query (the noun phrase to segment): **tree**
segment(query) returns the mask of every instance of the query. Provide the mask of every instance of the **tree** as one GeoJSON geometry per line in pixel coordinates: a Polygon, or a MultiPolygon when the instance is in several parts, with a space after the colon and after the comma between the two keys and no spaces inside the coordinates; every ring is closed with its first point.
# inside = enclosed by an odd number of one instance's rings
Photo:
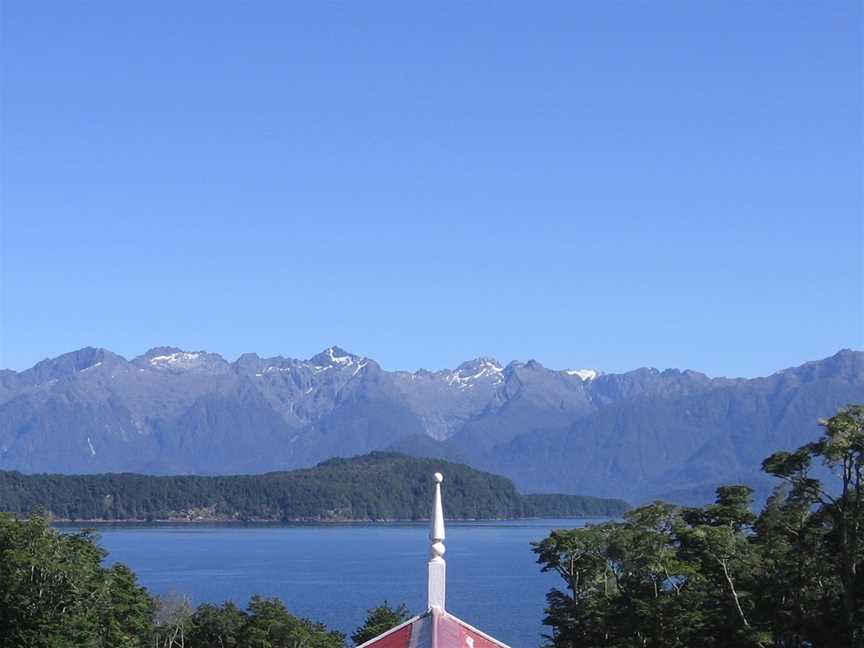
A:
{"type": "Polygon", "coordinates": [[[403,603],[393,609],[386,600],[380,605],[367,611],[367,616],[364,624],[351,635],[352,641],[358,646],[401,624],[410,617],[407,608],[403,603]]]}
{"type": "Polygon", "coordinates": [[[289,613],[282,602],[275,598],[270,599],[254,596],[251,600],[247,611],[248,621],[244,630],[244,639],[241,645],[245,648],[344,648],[344,634],[333,631],[328,631],[326,627],[319,623],[297,617],[289,613]]]}
{"type": "Polygon", "coordinates": [[[233,603],[228,602],[221,606],[207,604],[199,605],[192,617],[192,626],[188,635],[188,645],[197,646],[217,648],[234,648],[241,645],[245,626],[248,620],[248,616],[233,603]]]}
{"type": "Polygon", "coordinates": [[[47,517],[38,514],[23,522],[0,513],[0,646],[7,648],[26,646],[34,648],[56,648],[73,645],[85,648],[100,646],[97,606],[102,589],[104,573],[100,565],[105,553],[96,543],[92,533],[62,534],[50,527],[47,517]]]}
{"type": "Polygon", "coordinates": [[[121,564],[114,564],[106,573],[103,593],[98,608],[100,612],[99,627],[101,645],[105,648],[133,648],[148,645],[153,629],[153,618],[155,610],[155,603],[144,588],[138,584],[136,576],[132,570],[121,564]]]}
{"type": "Polygon", "coordinates": [[[758,566],[758,556],[750,540],[750,530],[756,516],[751,512],[752,489],[746,486],[726,486],[718,488],[716,503],[705,508],[684,510],[682,514],[683,523],[676,532],[680,542],[679,556],[693,566],[687,582],[688,589],[701,594],[703,624],[699,634],[701,645],[710,645],[716,637],[723,636],[723,646],[763,646],[763,639],[751,620],[752,600],[749,595],[750,580],[758,566]]]}
{"type": "Polygon", "coordinates": [[[173,593],[156,598],[156,616],[155,643],[158,648],[186,648],[186,636],[190,628],[193,610],[187,597],[173,593]]]}
{"type": "MultiPolygon", "coordinates": [[[[682,583],[693,571],[679,556],[679,545],[675,532],[681,520],[676,506],[659,502],[655,503],[630,512],[610,536],[607,558],[615,578],[617,594],[612,613],[616,628],[616,637],[622,642],[630,641],[638,645],[681,646],[681,621],[686,618],[687,611],[682,604],[682,583]]],[[[686,625],[692,629],[692,622],[686,625]]]]}
{"type": "Polygon", "coordinates": [[[552,627],[553,634],[549,637],[553,645],[560,648],[569,648],[583,645],[600,646],[611,646],[610,619],[611,599],[616,587],[613,573],[607,560],[607,553],[610,536],[614,531],[614,525],[608,524],[578,529],[553,531],[549,537],[533,546],[543,571],[553,571],[563,579],[567,587],[566,592],[556,588],[547,593],[547,617],[544,622],[552,627]]]}
{"type": "Polygon", "coordinates": [[[838,646],[860,648],[864,645],[864,519],[864,480],[864,406],[854,405],[840,410],[835,416],[820,422],[825,433],[814,442],[803,446],[792,452],[777,452],[763,462],[763,469],[788,483],[791,489],[790,496],[793,501],[808,502],[818,505],[817,521],[825,526],[822,543],[826,551],[826,558],[831,561],[840,584],[839,598],[840,618],[835,636],[838,646]],[[830,472],[835,481],[827,487],[810,475],[815,459],[820,459],[830,472]]]}
{"type": "Polygon", "coordinates": [[[809,497],[791,497],[787,487],[777,489],[767,502],[755,525],[754,541],[761,558],[761,569],[757,577],[760,584],[755,591],[756,613],[774,633],[775,645],[791,648],[804,648],[810,646],[831,646],[834,639],[833,620],[825,615],[826,602],[831,601],[841,586],[831,567],[832,558],[825,544],[826,527],[813,499],[809,497]]]}

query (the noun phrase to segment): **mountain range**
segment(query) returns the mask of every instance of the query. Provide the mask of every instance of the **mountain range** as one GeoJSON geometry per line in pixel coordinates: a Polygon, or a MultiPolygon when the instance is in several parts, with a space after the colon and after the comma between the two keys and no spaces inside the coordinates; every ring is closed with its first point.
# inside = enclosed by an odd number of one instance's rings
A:
{"type": "Polygon", "coordinates": [[[817,421],[849,403],[864,402],[864,352],[849,350],[765,377],[750,379],[710,378],[700,372],[643,368],[616,374],[587,369],[552,370],[535,361],[502,363],[482,356],[451,370],[385,371],[374,361],[334,346],[307,360],[245,354],[232,363],[214,353],[159,347],[130,360],[105,349],[86,348],[46,360],[25,371],[0,370],[0,470],[68,473],[133,472],[152,474],[243,474],[308,467],[331,457],[347,457],[381,449],[460,462],[511,477],[522,492],[554,492],[622,498],[635,503],[661,497],[688,503],[708,500],[719,483],[749,483],[764,493],[771,485],[759,471],[760,460],[777,449],[795,448],[819,435],[817,421]]]}

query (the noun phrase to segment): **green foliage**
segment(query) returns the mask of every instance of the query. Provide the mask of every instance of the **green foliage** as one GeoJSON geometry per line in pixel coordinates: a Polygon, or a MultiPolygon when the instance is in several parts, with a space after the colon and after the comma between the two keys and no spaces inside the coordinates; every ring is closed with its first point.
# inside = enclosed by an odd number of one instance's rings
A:
{"type": "Polygon", "coordinates": [[[815,442],[803,446],[793,453],[777,453],[763,463],[765,470],[784,480],[790,489],[785,501],[773,503],[772,517],[765,525],[766,531],[772,532],[772,543],[766,543],[778,562],[791,551],[801,548],[800,564],[795,573],[797,591],[784,592],[790,600],[783,599],[786,614],[791,614],[799,635],[809,639],[811,633],[823,636],[835,646],[858,648],[864,647],[864,478],[864,405],[842,408],[835,416],[820,422],[825,433],[815,442]],[[818,459],[830,470],[832,482],[825,486],[810,475],[811,465],[818,459]],[[824,610],[815,614],[807,603],[815,598],[824,610]],[[827,628],[824,623],[830,619],[832,626],[827,628]]]}
{"type": "Polygon", "coordinates": [[[162,619],[158,621],[155,636],[156,645],[166,648],[181,646],[185,648],[277,648],[299,646],[311,648],[345,648],[345,638],[343,634],[329,630],[321,624],[292,615],[280,600],[253,596],[245,612],[229,602],[222,605],[204,604],[193,611],[182,598],[172,597],[160,603],[162,619]]]}
{"type": "Polygon", "coordinates": [[[557,572],[566,586],[548,593],[546,623],[553,629],[548,643],[556,648],[596,647],[689,648],[862,648],[864,642],[864,517],[862,473],[864,469],[864,407],[852,406],[823,422],[823,437],[792,452],[777,452],[762,463],[765,471],[783,480],[758,517],[751,510],[752,490],[745,486],[719,487],[714,505],[683,509],[660,502],[628,512],[624,520],[581,529],[556,531],[533,547],[543,570],[557,572]],[[829,468],[836,482],[825,485],[810,475],[811,467],[819,461],[829,468]]]}
{"type": "Polygon", "coordinates": [[[15,472],[0,472],[0,510],[24,516],[40,506],[48,509],[55,518],[66,520],[141,520],[182,519],[262,521],[414,520],[429,518],[431,475],[439,470],[445,474],[446,514],[451,519],[493,519],[526,517],[613,516],[622,514],[628,506],[622,501],[563,495],[520,495],[510,480],[461,465],[430,459],[419,459],[393,453],[374,453],[350,459],[332,459],[312,469],[244,476],[150,476],[130,474],[66,475],[25,475],[15,472]]]}
{"type": "Polygon", "coordinates": [[[106,554],[96,543],[94,536],[88,532],[70,535],[63,534],[51,528],[46,517],[38,514],[25,521],[19,521],[0,513],[0,647],[58,648],[65,647],[98,648],[144,646],[152,626],[152,603],[145,590],[138,585],[134,574],[121,564],[106,570],[101,564],[106,554]]]}
{"type": "Polygon", "coordinates": [[[368,611],[365,623],[350,636],[356,647],[376,637],[408,620],[409,614],[405,605],[401,604],[395,608],[390,607],[386,599],[381,605],[368,611]]]}
{"type": "Polygon", "coordinates": [[[343,648],[345,639],[344,635],[338,632],[328,631],[322,624],[292,616],[278,599],[268,599],[253,597],[248,610],[248,620],[245,632],[245,647],[251,648],[259,646],[265,648],[287,646],[302,646],[310,648],[343,648]]]}
{"type": "Polygon", "coordinates": [[[106,553],[98,545],[93,533],[64,534],[52,528],[45,515],[35,515],[27,520],[17,520],[6,514],[0,514],[0,648],[281,648],[291,646],[310,648],[345,648],[345,635],[329,630],[322,625],[290,614],[279,600],[254,597],[245,612],[229,602],[221,606],[203,605],[194,611],[185,598],[174,595],[154,599],[137,582],[135,574],[125,565],[102,566],[106,553]]]}
{"type": "Polygon", "coordinates": [[[583,517],[619,517],[629,510],[630,506],[623,500],[618,499],[556,494],[528,494],[522,496],[524,507],[524,516],[537,518],[548,517],[552,518],[583,517]]]}
{"type": "Polygon", "coordinates": [[[146,645],[152,630],[152,621],[154,609],[154,602],[143,587],[138,585],[136,576],[132,570],[121,564],[116,564],[107,570],[104,581],[105,594],[103,604],[99,606],[100,615],[99,624],[102,645],[118,648],[134,648],[141,645],[146,645]]]}
{"type": "Polygon", "coordinates": [[[227,602],[221,606],[206,604],[199,606],[192,617],[192,626],[188,634],[188,638],[191,645],[210,646],[221,648],[237,648],[244,643],[244,633],[249,617],[233,603],[227,602]]]}

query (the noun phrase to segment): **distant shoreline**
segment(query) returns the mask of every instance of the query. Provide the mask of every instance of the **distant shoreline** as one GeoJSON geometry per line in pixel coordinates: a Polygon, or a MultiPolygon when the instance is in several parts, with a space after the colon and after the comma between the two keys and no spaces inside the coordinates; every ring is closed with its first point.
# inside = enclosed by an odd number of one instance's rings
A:
{"type": "MultiPolygon", "coordinates": [[[[387,525],[391,524],[418,525],[428,524],[430,519],[326,519],[248,520],[226,519],[195,519],[175,518],[147,520],[143,519],[90,519],[76,520],[51,517],[51,525],[75,525],[96,524],[101,526],[124,525],[136,526],[141,525],[179,525],[270,526],[315,526],[362,525],[387,525]]],[[[609,520],[611,516],[591,515],[581,515],[577,516],[565,516],[498,518],[445,518],[446,522],[458,524],[485,522],[509,522],[555,520],[609,520]]]]}
{"type": "Polygon", "coordinates": [[[396,453],[377,452],[347,459],[332,459],[311,468],[281,473],[228,476],[158,476],[123,473],[72,475],[27,475],[12,471],[0,471],[0,508],[20,517],[41,510],[53,520],[83,525],[124,522],[132,524],[155,522],[184,524],[209,523],[231,524],[254,523],[323,524],[394,522],[422,522],[429,519],[430,475],[441,471],[446,477],[447,511],[453,520],[476,521],[579,518],[585,515],[606,516],[622,515],[630,506],[622,500],[563,494],[520,494],[510,480],[466,466],[433,459],[420,459],[396,453]]]}

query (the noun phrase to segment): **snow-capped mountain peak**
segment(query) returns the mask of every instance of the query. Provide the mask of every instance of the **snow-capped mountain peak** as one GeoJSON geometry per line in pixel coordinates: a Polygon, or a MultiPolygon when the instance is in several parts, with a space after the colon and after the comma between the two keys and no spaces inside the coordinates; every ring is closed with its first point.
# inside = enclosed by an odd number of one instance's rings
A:
{"type": "Polygon", "coordinates": [[[175,372],[183,372],[191,370],[219,373],[223,373],[228,370],[229,365],[220,355],[203,351],[190,352],[174,347],[157,347],[132,361],[141,368],[175,372]]]}
{"type": "Polygon", "coordinates": [[[472,386],[475,381],[483,379],[489,379],[493,380],[495,384],[503,382],[503,375],[504,369],[500,363],[493,358],[481,357],[461,364],[455,371],[446,373],[445,380],[450,386],[465,388],[472,386]]]}
{"type": "Polygon", "coordinates": [[[346,368],[354,366],[358,362],[365,360],[337,346],[331,346],[326,349],[312,358],[308,360],[308,364],[316,370],[320,371],[335,368],[346,368]]]}
{"type": "Polygon", "coordinates": [[[187,367],[193,364],[197,364],[197,360],[203,355],[198,352],[176,352],[163,355],[157,355],[149,358],[149,365],[162,368],[170,366],[175,367],[187,367]]]}
{"type": "Polygon", "coordinates": [[[350,366],[353,362],[353,358],[351,355],[335,346],[331,346],[326,351],[332,363],[337,364],[350,366]]]}

